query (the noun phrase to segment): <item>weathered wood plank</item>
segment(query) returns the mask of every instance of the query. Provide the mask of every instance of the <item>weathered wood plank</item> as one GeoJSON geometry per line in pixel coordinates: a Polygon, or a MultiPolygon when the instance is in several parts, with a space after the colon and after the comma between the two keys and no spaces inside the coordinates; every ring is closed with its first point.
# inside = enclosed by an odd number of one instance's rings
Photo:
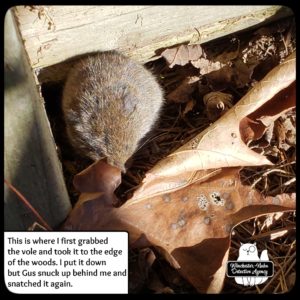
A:
{"type": "Polygon", "coordinates": [[[269,19],[292,14],[290,8],[279,6],[37,6],[31,7],[17,6],[14,11],[18,21],[20,30],[30,62],[34,69],[42,69],[62,62],[70,58],[91,52],[117,49],[141,62],[145,62],[152,58],[157,56],[157,50],[177,44],[186,42],[193,43],[202,43],[261,23],[269,19]]]}
{"type": "MultiPolygon", "coordinates": [[[[5,18],[5,88],[4,111],[4,177],[20,191],[53,228],[63,221],[71,208],[69,199],[62,174],[49,124],[42,100],[39,95],[35,80],[20,38],[17,32],[11,12],[8,11],[5,18]]],[[[4,201],[5,230],[25,230],[36,221],[29,209],[23,205],[14,193],[5,186],[4,201]]]]}

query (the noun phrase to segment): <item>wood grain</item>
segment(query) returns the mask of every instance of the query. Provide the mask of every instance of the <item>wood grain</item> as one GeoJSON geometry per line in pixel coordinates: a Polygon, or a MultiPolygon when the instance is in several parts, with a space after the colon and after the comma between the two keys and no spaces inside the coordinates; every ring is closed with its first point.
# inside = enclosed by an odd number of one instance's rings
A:
{"type": "MultiPolygon", "coordinates": [[[[4,53],[5,65],[4,126],[4,178],[12,184],[30,203],[51,227],[56,227],[65,219],[71,208],[69,199],[53,139],[43,103],[38,91],[33,74],[24,50],[22,42],[18,34],[10,10],[5,16],[5,49],[4,53]]],[[[5,230],[27,230],[36,220],[30,209],[23,204],[14,193],[5,186],[4,193],[4,208],[5,230]]]]}
{"type": "MultiPolygon", "coordinates": [[[[62,63],[69,59],[91,52],[117,49],[143,63],[158,57],[161,49],[182,43],[202,43],[249,27],[273,19],[292,14],[290,8],[279,6],[25,6],[15,6],[14,12],[19,25],[20,32],[31,64],[34,69],[39,71],[50,66],[62,63]]],[[[42,81],[49,81],[54,76],[47,74],[42,81]]],[[[63,67],[61,73],[65,72],[63,67]]]]}

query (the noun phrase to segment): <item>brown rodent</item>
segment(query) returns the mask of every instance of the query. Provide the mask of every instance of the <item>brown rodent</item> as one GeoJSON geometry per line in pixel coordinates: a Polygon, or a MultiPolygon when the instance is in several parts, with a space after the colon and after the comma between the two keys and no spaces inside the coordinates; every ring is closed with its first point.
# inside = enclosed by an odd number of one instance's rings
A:
{"type": "Polygon", "coordinates": [[[108,163],[119,168],[124,172],[126,162],[136,150],[140,141],[151,128],[158,118],[163,102],[163,92],[153,75],[146,68],[121,54],[115,51],[108,51],[89,56],[81,60],[73,66],[69,73],[64,87],[62,105],[68,136],[73,147],[82,155],[96,161],[106,157],[108,163]]]}

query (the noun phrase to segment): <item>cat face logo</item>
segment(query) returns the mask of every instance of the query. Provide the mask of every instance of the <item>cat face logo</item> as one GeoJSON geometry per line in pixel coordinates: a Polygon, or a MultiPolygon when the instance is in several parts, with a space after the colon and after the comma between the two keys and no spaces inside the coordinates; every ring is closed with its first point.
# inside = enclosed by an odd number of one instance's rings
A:
{"type": "Polygon", "coordinates": [[[254,244],[248,243],[244,244],[242,242],[239,251],[239,256],[236,261],[229,261],[227,265],[227,276],[234,277],[236,283],[246,286],[252,286],[262,284],[266,282],[269,277],[273,276],[273,271],[274,267],[272,262],[269,259],[267,250],[263,250],[259,258],[258,251],[255,242],[254,244]]]}
{"type": "MultiPolygon", "coordinates": [[[[258,256],[258,251],[256,245],[256,243],[253,244],[249,243],[244,244],[242,242],[239,251],[239,256],[237,260],[239,261],[244,260],[260,260],[260,258],[258,256]]],[[[268,257],[267,255],[267,259],[268,261],[268,257]]],[[[263,250],[266,251],[268,250],[263,250]]]]}
{"type": "MultiPolygon", "coordinates": [[[[254,244],[248,243],[244,244],[242,242],[239,251],[239,256],[237,260],[238,261],[269,261],[267,250],[263,250],[261,254],[261,257],[258,256],[258,251],[255,242],[254,244]]],[[[235,279],[236,283],[241,284],[245,286],[250,286],[262,284],[267,281],[268,277],[252,277],[248,276],[246,277],[235,277],[235,279]]]]}

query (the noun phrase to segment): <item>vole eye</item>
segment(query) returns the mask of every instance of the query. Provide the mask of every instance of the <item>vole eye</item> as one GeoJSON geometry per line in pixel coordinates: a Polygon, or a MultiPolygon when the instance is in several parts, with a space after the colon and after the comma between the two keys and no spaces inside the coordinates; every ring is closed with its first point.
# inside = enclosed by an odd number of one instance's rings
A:
{"type": "Polygon", "coordinates": [[[100,101],[99,97],[95,95],[94,97],[93,95],[93,101],[98,105],[100,101]]]}

